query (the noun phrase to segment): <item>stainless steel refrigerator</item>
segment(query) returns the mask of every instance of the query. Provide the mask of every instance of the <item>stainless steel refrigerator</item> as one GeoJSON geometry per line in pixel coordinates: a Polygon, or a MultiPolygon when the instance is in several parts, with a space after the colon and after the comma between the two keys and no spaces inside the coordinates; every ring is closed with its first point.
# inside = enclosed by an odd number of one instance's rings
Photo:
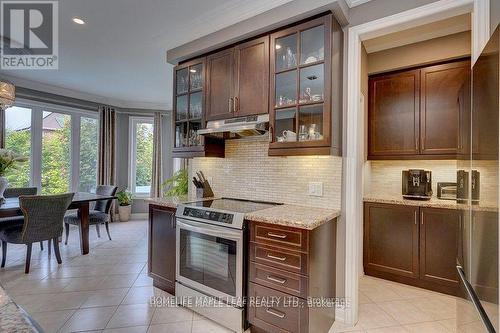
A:
{"type": "Polygon", "coordinates": [[[469,110],[463,110],[460,122],[460,140],[462,144],[457,164],[461,176],[466,175],[461,181],[467,183],[467,192],[461,206],[462,211],[459,249],[457,257],[457,269],[461,283],[461,296],[457,301],[457,332],[499,332],[499,276],[498,272],[499,262],[499,217],[498,213],[499,187],[499,134],[500,68],[500,30],[498,26],[490,40],[473,66],[470,85],[464,88],[460,97],[470,103],[463,103],[471,106],[469,110]]]}

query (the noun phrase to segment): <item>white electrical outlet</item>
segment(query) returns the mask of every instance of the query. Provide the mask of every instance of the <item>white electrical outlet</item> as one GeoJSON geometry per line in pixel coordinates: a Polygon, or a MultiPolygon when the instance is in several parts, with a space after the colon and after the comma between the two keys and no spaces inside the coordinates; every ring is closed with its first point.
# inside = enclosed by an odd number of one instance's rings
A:
{"type": "Polygon", "coordinates": [[[311,196],[315,196],[322,197],[323,195],[323,182],[309,182],[308,187],[308,195],[311,196]]]}

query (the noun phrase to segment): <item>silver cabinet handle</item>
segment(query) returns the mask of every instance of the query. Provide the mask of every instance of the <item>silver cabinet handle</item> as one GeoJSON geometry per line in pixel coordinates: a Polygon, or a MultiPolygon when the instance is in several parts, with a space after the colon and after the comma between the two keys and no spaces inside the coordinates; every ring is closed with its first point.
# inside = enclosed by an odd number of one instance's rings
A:
{"type": "Polygon", "coordinates": [[[238,112],[239,110],[239,101],[238,97],[234,97],[233,104],[233,112],[238,112]]]}
{"type": "Polygon", "coordinates": [[[273,259],[281,261],[285,261],[286,259],[286,257],[282,256],[284,257],[280,257],[269,254],[267,254],[267,257],[273,259]]]}
{"type": "Polygon", "coordinates": [[[417,213],[418,212],[414,211],[414,224],[417,225],[417,213]]]}
{"type": "Polygon", "coordinates": [[[284,239],[288,236],[285,234],[278,234],[270,232],[268,232],[267,235],[271,237],[283,239],[284,239]]]}
{"type": "Polygon", "coordinates": [[[233,104],[233,98],[229,98],[228,103],[228,113],[232,113],[233,111],[232,112],[233,104]]]}
{"type": "Polygon", "coordinates": [[[268,280],[278,283],[283,284],[287,281],[286,279],[282,279],[274,277],[270,275],[268,275],[267,278],[268,280]]]}
{"type": "Polygon", "coordinates": [[[270,314],[279,318],[283,318],[287,315],[286,314],[271,308],[266,308],[266,310],[265,311],[270,314]]]}
{"type": "Polygon", "coordinates": [[[421,224],[423,225],[424,224],[424,220],[423,211],[421,211],[420,215],[421,213],[421,224]]]}

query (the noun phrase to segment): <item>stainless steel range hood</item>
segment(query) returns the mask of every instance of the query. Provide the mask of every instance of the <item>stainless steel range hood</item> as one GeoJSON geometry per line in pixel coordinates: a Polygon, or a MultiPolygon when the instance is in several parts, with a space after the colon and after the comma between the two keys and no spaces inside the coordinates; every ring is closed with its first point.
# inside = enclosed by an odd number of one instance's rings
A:
{"type": "Polygon", "coordinates": [[[262,135],[267,134],[269,123],[269,114],[264,114],[262,115],[248,116],[208,122],[206,128],[197,131],[198,134],[206,136],[212,136],[222,138],[232,138],[262,135]]]}

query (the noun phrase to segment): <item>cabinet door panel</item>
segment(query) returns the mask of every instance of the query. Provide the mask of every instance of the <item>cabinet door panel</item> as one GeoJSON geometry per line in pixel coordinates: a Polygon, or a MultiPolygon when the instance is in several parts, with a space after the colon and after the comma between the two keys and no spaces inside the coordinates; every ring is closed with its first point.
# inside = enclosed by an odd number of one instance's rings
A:
{"type": "Polygon", "coordinates": [[[419,151],[418,141],[419,135],[419,70],[413,70],[399,73],[381,76],[371,77],[369,81],[369,156],[412,155],[417,155],[419,151]]]}
{"type": "Polygon", "coordinates": [[[459,247],[458,243],[460,239],[459,235],[460,229],[461,217],[459,211],[446,209],[426,208],[421,208],[420,224],[420,278],[432,282],[458,287],[458,279],[456,267],[456,261],[459,247]]]}
{"type": "Polygon", "coordinates": [[[460,111],[465,109],[459,104],[466,101],[461,98],[464,92],[470,89],[470,61],[463,61],[429,67],[421,69],[421,87],[420,92],[421,106],[420,133],[421,131],[420,145],[422,154],[457,154],[459,149],[460,139],[459,140],[460,117],[460,111]]]}
{"type": "Polygon", "coordinates": [[[394,274],[407,277],[418,278],[418,207],[369,203],[365,203],[364,214],[364,263],[365,269],[375,270],[394,274]]]}
{"type": "Polygon", "coordinates": [[[209,120],[228,118],[232,117],[232,113],[233,107],[231,99],[232,95],[233,65],[233,49],[228,49],[214,54],[207,57],[207,86],[206,119],[209,120]]]}
{"type": "Polygon", "coordinates": [[[235,47],[235,99],[235,110],[237,116],[241,116],[268,113],[269,81],[269,35],[240,45],[235,47]]]}
{"type": "Polygon", "coordinates": [[[149,240],[148,267],[149,274],[153,279],[158,287],[170,293],[174,294],[175,282],[175,271],[176,263],[175,259],[176,243],[175,215],[174,211],[164,209],[153,206],[149,207],[149,225],[148,236],[149,240]]]}

